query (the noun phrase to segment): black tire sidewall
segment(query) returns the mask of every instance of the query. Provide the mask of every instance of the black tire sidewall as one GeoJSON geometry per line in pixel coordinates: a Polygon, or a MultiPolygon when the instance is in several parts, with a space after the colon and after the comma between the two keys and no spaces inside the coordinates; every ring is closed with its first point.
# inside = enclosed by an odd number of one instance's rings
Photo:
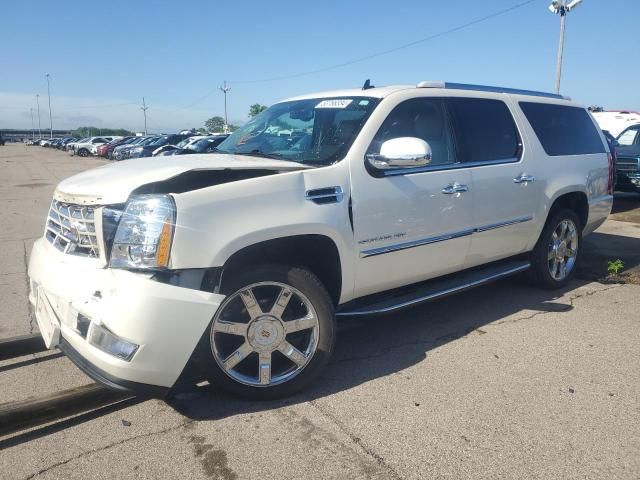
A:
{"type": "Polygon", "coordinates": [[[223,280],[222,293],[230,295],[251,284],[268,281],[277,282],[290,285],[300,291],[310,300],[318,316],[319,328],[319,335],[317,348],[310,362],[292,379],[284,383],[270,387],[256,387],[242,384],[229,377],[221,368],[213,357],[210,333],[213,321],[209,325],[203,336],[196,361],[210,381],[235,395],[252,400],[266,400],[279,398],[291,395],[303,389],[313,381],[329,361],[335,344],[336,322],[334,305],[325,287],[314,274],[302,268],[277,264],[260,266],[238,272],[223,280]]]}
{"type": "Polygon", "coordinates": [[[547,222],[532,254],[532,271],[535,281],[540,285],[546,288],[551,289],[561,288],[567,285],[575,273],[581,256],[582,248],[582,225],[576,213],[570,209],[563,209],[554,213],[547,222]],[[570,220],[576,225],[578,238],[578,249],[576,257],[576,261],[571,271],[567,277],[562,280],[557,280],[550,275],[547,258],[548,252],[548,246],[552,235],[556,228],[564,220],[570,220]]]}

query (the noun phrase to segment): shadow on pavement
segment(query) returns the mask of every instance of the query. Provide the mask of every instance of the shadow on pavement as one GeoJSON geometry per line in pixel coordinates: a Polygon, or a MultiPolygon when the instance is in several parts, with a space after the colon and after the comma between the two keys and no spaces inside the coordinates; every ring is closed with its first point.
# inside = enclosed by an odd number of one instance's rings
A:
{"type": "MultiPolygon", "coordinates": [[[[592,281],[595,280],[604,279],[608,273],[607,269],[609,261],[620,259],[624,264],[624,271],[631,270],[640,266],[640,238],[612,234],[606,233],[595,232],[585,238],[583,242],[583,250],[581,255],[580,262],[577,267],[576,274],[579,279],[592,281]]],[[[638,233],[640,237],[640,228],[638,233]]]]}
{"type": "Polygon", "coordinates": [[[427,361],[429,352],[445,344],[473,334],[485,334],[481,327],[526,310],[527,316],[542,312],[566,312],[573,308],[570,304],[555,302],[559,297],[585,284],[579,281],[572,282],[566,289],[552,292],[531,287],[523,278],[516,277],[392,315],[353,320],[342,320],[339,324],[336,349],[332,361],[311,388],[300,394],[279,401],[257,402],[237,399],[209,385],[178,393],[167,402],[180,413],[193,420],[214,420],[309,401],[354,388],[363,383],[400,372],[420,362],[427,361]]]}

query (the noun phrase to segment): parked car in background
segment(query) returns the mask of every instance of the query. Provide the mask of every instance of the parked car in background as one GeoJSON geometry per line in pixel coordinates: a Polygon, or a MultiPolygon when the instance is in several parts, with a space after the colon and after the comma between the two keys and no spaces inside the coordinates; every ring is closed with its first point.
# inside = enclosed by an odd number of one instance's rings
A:
{"type": "MultiPolygon", "coordinates": [[[[207,138],[207,135],[192,135],[182,140],[175,145],[171,144],[166,144],[158,148],[152,152],[152,156],[157,156],[161,155],[165,152],[172,150],[181,149],[203,138],[207,138]]],[[[192,133],[187,131],[186,136],[192,133]]],[[[181,136],[185,133],[180,133],[181,136]]]]}
{"type": "Polygon", "coordinates": [[[115,147],[121,145],[126,144],[137,137],[131,136],[124,137],[118,137],[107,143],[99,146],[96,150],[97,156],[108,158],[115,147]]]}
{"type": "Polygon", "coordinates": [[[617,138],[617,143],[616,150],[617,154],[616,167],[616,189],[620,191],[633,192],[640,192],[640,124],[626,128],[617,138]]]}
{"type": "MultiPolygon", "coordinates": [[[[64,179],[55,189],[45,235],[34,243],[28,269],[30,296],[45,345],[59,348],[87,374],[113,388],[164,397],[193,364],[216,385],[253,400],[287,396],[313,384],[333,353],[339,317],[382,315],[527,271],[540,287],[559,290],[569,283],[582,249],[582,239],[604,223],[613,205],[613,165],[604,136],[584,107],[556,94],[471,85],[424,82],[417,85],[345,90],[301,96],[274,104],[221,142],[215,154],[166,157],[108,165],[64,179]],[[54,220],[64,214],[74,219],[72,228],[54,220]],[[279,131],[297,131],[303,135],[279,135],[279,131]]],[[[166,134],[154,144],[173,141],[166,134]]]]}
{"type": "Polygon", "coordinates": [[[631,111],[618,110],[614,111],[593,112],[592,114],[595,119],[602,130],[606,130],[611,133],[614,137],[618,137],[626,128],[633,125],[640,124],[640,113],[631,111]]]}
{"type": "Polygon", "coordinates": [[[159,137],[155,135],[145,136],[138,137],[134,140],[129,143],[125,144],[115,147],[112,153],[112,159],[117,161],[124,160],[130,158],[130,151],[136,147],[145,145],[153,141],[159,137]]]}
{"type": "Polygon", "coordinates": [[[85,157],[91,155],[96,155],[97,147],[101,145],[109,142],[118,137],[108,136],[99,136],[97,137],[91,137],[80,142],[75,143],[73,148],[71,152],[71,155],[77,154],[78,156],[85,157]]]}
{"type": "Polygon", "coordinates": [[[176,144],[188,137],[193,136],[190,134],[173,134],[169,135],[161,135],[157,137],[152,141],[144,144],[137,145],[130,150],[128,158],[151,157],[153,152],[158,148],[163,146],[176,144]]]}
{"type": "Polygon", "coordinates": [[[74,151],[75,147],[77,144],[86,142],[91,137],[83,137],[85,138],[80,138],[73,140],[69,142],[65,145],[65,150],[70,153],[74,151]]]}
{"type": "Polygon", "coordinates": [[[217,146],[225,140],[229,135],[217,135],[215,136],[211,136],[200,138],[194,142],[189,143],[182,148],[173,149],[162,152],[157,156],[164,156],[183,155],[199,153],[212,153],[216,151],[217,146]]]}

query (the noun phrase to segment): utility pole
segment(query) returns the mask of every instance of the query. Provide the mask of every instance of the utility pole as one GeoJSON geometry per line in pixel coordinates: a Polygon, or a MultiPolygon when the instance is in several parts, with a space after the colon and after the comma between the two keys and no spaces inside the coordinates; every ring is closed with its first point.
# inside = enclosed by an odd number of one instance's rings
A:
{"type": "Polygon", "coordinates": [[[50,74],[47,73],[45,76],[47,80],[48,94],[49,113],[50,117],[50,138],[53,138],[53,131],[51,103],[50,86],[50,74]]]}
{"type": "Polygon", "coordinates": [[[574,8],[580,4],[584,0],[573,0],[567,4],[567,0],[554,0],[549,7],[550,11],[555,14],[559,14],[561,18],[559,46],[558,47],[556,66],[556,72],[555,89],[556,93],[560,94],[561,77],[562,73],[563,55],[566,18],[567,14],[574,8]]]}
{"type": "Polygon", "coordinates": [[[38,119],[38,126],[39,136],[40,140],[42,138],[41,131],[41,121],[39,103],[39,94],[36,94],[37,107],[38,119]]]}
{"type": "Polygon", "coordinates": [[[228,126],[227,105],[227,94],[231,89],[231,88],[227,86],[227,84],[226,79],[223,83],[223,86],[219,87],[219,89],[223,92],[224,96],[224,133],[228,133],[228,126]]]}
{"type": "Polygon", "coordinates": [[[32,136],[32,140],[35,140],[35,136],[34,121],[34,114],[33,110],[34,110],[31,106],[30,110],[31,118],[32,136]]]}
{"type": "Polygon", "coordinates": [[[140,107],[143,112],[144,116],[144,129],[145,137],[147,134],[147,117],[146,112],[149,107],[149,106],[146,105],[144,96],[143,98],[142,96],[142,106],[140,107]]]}

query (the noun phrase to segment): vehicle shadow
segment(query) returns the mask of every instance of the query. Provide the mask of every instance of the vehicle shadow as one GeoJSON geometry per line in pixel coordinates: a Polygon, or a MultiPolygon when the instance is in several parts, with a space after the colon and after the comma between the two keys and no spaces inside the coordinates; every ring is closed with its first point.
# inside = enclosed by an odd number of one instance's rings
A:
{"type": "MultiPolygon", "coordinates": [[[[241,414],[257,412],[309,401],[352,389],[369,381],[398,373],[420,362],[429,361],[428,356],[431,350],[469,335],[480,335],[489,333],[481,328],[496,322],[527,319],[541,312],[565,312],[574,308],[565,300],[557,300],[564,294],[572,291],[586,283],[577,279],[563,290],[553,292],[532,287],[523,278],[515,277],[395,314],[386,316],[340,320],[336,347],[333,359],[312,387],[300,394],[282,400],[262,402],[242,400],[231,396],[213,386],[195,388],[178,393],[168,400],[169,405],[188,418],[201,421],[221,419],[241,414]]],[[[538,317],[535,321],[543,321],[543,317],[538,317]]]]}
{"type": "Polygon", "coordinates": [[[576,273],[577,277],[583,280],[596,280],[605,278],[608,273],[608,262],[619,259],[624,263],[624,272],[633,269],[640,265],[640,238],[636,238],[632,237],[600,232],[595,232],[584,239],[582,252],[580,262],[577,266],[576,273]]]}

